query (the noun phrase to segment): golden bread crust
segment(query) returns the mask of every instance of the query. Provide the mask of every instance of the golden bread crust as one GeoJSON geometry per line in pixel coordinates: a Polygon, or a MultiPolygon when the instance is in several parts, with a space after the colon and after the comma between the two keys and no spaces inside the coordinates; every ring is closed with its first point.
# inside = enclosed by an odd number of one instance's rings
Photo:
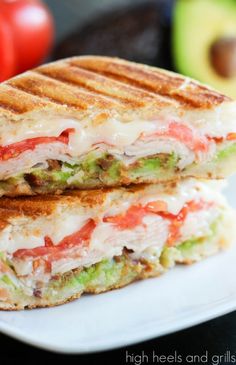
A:
{"type": "MultiPolygon", "coordinates": [[[[124,187],[114,188],[105,188],[90,190],[68,190],[62,195],[46,195],[24,196],[15,197],[14,199],[3,196],[0,200],[0,221],[5,221],[10,218],[14,218],[18,216],[37,217],[50,215],[59,205],[68,206],[74,205],[86,208],[95,208],[102,205],[110,194],[115,194],[116,199],[125,199],[125,196],[135,195],[139,195],[150,185],[141,184],[137,185],[132,185],[125,188],[124,187]]],[[[176,183],[166,183],[160,185],[159,189],[163,190],[167,193],[171,191],[174,193],[174,189],[178,187],[176,183]]]]}
{"type": "Polygon", "coordinates": [[[73,115],[79,120],[95,110],[96,112],[119,113],[123,115],[127,112],[148,110],[152,113],[166,107],[174,108],[176,112],[181,114],[185,110],[195,110],[210,109],[225,102],[230,102],[231,99],[197,82],[177,74],[152,67],[115,58],[95,56],[84,56],[65,59],[44,65],[11,79],[0,85],[0,112],[3,118],[14,120],[20,120],[38,111],[53,112],[64,115],[73,115]]]}

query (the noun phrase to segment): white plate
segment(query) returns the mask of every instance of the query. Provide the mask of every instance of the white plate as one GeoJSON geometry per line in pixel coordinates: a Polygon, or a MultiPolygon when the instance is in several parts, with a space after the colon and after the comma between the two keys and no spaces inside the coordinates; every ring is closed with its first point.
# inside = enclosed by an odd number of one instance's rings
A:
{"type": "MultiPolygon", "coordinates": [[[[83,353],[111,349],[131,344],[186,328],[227,313],[236,309],[236,244],[229,250],[190,267],[177,267],[161,277],[136,283],[119,290],[94,296],[90,295],[84,296],[80,299],[66,305],[49,309],[42,309],[29,311],[11,312],[0,312],[0,330],[4,333],[30,344],[49,350],[65,353],[83,353]]],[[[231,181],[226,193],[232,205],[236,208],[236,176],[231,181]]]]}

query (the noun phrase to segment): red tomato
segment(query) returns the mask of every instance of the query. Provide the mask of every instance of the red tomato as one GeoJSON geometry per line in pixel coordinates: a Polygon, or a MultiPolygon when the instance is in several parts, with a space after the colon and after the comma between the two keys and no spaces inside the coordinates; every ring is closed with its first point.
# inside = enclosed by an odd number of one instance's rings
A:
{"type": "Polygon", "coordinates": [[[207,152],[209,147],[209,141],[206,136],[200,136],[194,135],[194,132],[187,126],[183,124],[176,122],[171,122],[169,125],[167,130],[162,132],[157,132],[151,135],[149,135],[145,136],[145,139],[148,139],[154,135],[157,137],[170,137],[179,141],[186,145],[189,149],[195,152],[207,152]]]}
{"type": "Polygon", "coordinates": [[[181,210],[177,215],[172,214],[167,211],[167,204],[163,201],[154,201],[147,204],[144,207],[140,205],[130,207],[125,214],[121,215],[106,217],[102,221],[115,224],[118,229],[122,230],[127,229],[131,229],[137,226],[142,224],[142,220],[146,214],[151,213],[159,215],[164,218],[170,221],[169,230],[169,234],[167,244],[171,246],[180,238],[180,230],[187,216],[190,212],[194,212],[208,207],[212,204],[200,201],[197,202],[193,201],[187,202],[181,210]]]}
{"type": "Polygon", "coordinates": [[[56,245],[54,245],[49,237],[45,237],[45,246],[42,246],[31,249],[20,249],[15,252],[13,256],[23,260],[26,257],[39,257],[46,256],[48,262],[53,261],[62,257],[65,256],[63,252],[64,250],[73,248],[74,247],[79,246],[83,244],[88,244],[90,238],[92,233],[96,226],[95,222],[91,218],[80,230],[72,234],[67,236],[61,241],[56,245]],[[49,246],[49,240],[51,241],[49,246]]]}
{"type": "Polygon", "coordinates": [[[167,211],[167,207],[168,209],[167,203],[163,201],[157,200],[158,201],[153,201],[148,203],[145,207],[146,208],[148,212],[156,213],[163,212],[167,211]]]}
{"type": "Polygon", "coordinates": [[[167,209],[167,204],[163,201],[152,201],[154,202],[150,202],[145,206],[140,205],[132,206],[123,214],[115,216],[109,216],[104,218],[103,221],[105,222],[114,223],[120,230],[129,229],[135,228],[137,225],[141,225],[143,219],[147,213],[154,213],[158,214],[160,212],[166,211],[167,209]]]}
{"type": "Polygon", "coordinates": [[[139,205],[135,206],[131,206],[125,213],[121,215],[105,217],[103,220],[105,222],[114,223],[119,229],[123,230],[127,229],[131,229],[137,226],[138,225],[142,224],[143,217],[147,214],[145,207],[140,206],[142,205],[139,205]]]}
{"type": "Polygon", "coordinates": [[[175,138],[180,141],[184,143],[187,147],[195,152],[199,152],[199,151],[203,152],[207,152],[208,151],[209,143],[206,137],[205,136],[199,137],[194,135],[193,131],[188,127],[185,125],[179,123],[173,122],[171,122],[169,126],[168,136],[175,138]]]}
{"type": "Polygon", "coordinates": [[[167,245],[171,246],[175,244],[178,239],[180,238],[181,234],[180,230],[186,218],[189,213],[194,212],[207,208],[211,205],[211,203],[200,201],[194,202],[196,201],[191,201],[186,203],[177,215],[172,214],[167,212],[167,213],[163,212],[159,213],[162,217],[167,219],[170,221],[169,230],[169,234],[168,238],[167,245]]]}
{"type": "MultiPolygon", "coordinates": [[[[46,6],[40,0],[0,0],[0,13],[11,30],[12,41],[11,39],[11,47],[13,45],[15,52],[15,61],[16,67],[13,73],[20,73],[39,64],[47,55],[52,45],[54,34],[54,26],[52,17],[46,6]]],[[[6,47],[1,55],[8,52],[8,47],[6,47]]]]}
{"type": "Polygon", "coordinates": [[[28,150],[34,150],[36,146],[44,143],[61,142],[61,143],[68,144],[69,140],[69,133],[74,131],[74,129],[70,128],[66,130],[59,136],[57,137],[39,137],[28,139],[9,145],[8,145],[1,147],[0,145],[0,161],[5,161],[18,156],[22,153],[28,150]]]}
{"type": "Polygon", "coordinates": [[[0,13],[0,82],[1,82],[9,78],[13,75],[14,75],[16,71],[15,56],[15,51],[13,43],[12,34],[10,27],[7,22],[0,13]]]}

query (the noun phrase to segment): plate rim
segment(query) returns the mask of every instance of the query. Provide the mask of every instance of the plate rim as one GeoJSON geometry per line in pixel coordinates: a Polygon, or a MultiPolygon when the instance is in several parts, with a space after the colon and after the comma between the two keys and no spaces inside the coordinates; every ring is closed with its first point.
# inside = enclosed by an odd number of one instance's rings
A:
{"type": "Polygon", "coordinates": [[[67,346],[63,347],[40,340],[31,339],[29,334],[23,333],[25,332],[6,323],[0,322],[0,332],[26,344],[34,346],[40,349],[56,353],[67,354],[81,354],[97,353],[99,352],[113,350],[133,345],[156,338],[189,328],[217,318],[219,317],[236,311],[236,294],[228,303],[226,298],[224,304],[218,305],[213,311],[211,306],[211,308],[203,312],[196,313],[193,318],[189,315],[185,321],[177,321],[176,323],[168,324],[158,332],[156,322],[148,329],[142,329],[146,326],[139,326],[138,336],[130,331],[126,338],[116,339],[109,342],[103,342],[97,345],[87,346],[78,346],[76,349],[75,346],[67,346]]]}

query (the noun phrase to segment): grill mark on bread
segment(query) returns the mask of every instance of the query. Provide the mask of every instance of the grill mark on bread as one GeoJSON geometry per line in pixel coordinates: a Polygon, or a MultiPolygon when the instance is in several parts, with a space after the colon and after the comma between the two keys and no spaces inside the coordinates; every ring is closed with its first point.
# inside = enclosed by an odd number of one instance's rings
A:
{"type": "MultiPolygon", "coordinates": [[[[76,207],[87,208],[101,208],[109,196],[109,194],[115,194],[113,198],[119,200],[132,195],[139,197],[144,190],[146,186],[144,183],[139,185],[134,185],[124,188],[105,188],[89,190],[79,190],[67,191],[62,195],[59,196],[55,195],[45,195],[25,196],[15,197],[14,199],[6,197],[2,197],[0,200],[0,231],[1,229],[1,222],[9,222],[13,218],[21,217],[23,216],[30,217],[34,219],[40,216],[49,216],[56,210],[58,206],[76,207]]],[[[168,191],[169,187],[168,183],[163,184],[163,191],[168,191]]],[[[4,223],[4,227],[8,224],[4,223]]],[[[171,193],[174,193],[173,189],[171,193]]]]}
{"type": "MultiPolygon", "coordinates": [[[[117,75],[113,73],[109,73],[105,71],[101,72],[101,74],[107,77],[112,78],[119,81],[142,90],[148,91],[152,93],[156,93],[156,95],[161,95],[169,100],[173,99],[178,102],[185,107],[194,108],[208,108],[212,106],[212,104],[218,104],[226,100],[224,96],[220,97],[218,95],[214,96],[212,94],[204,95],[204,91],[208,90],[201,88],[202,94],[198,92],[198,96],[196,99],[196,91],[191,92],[189,89],[186,93],[179,91],[181,87],[181,83],[178,88],[179,89],[174,90],[170,90],[167,82],[160,87],[160,88],[150,84],[146,81],[142,80],[134,79],[124,76],[117,75]],[[208,100],[205,98],[208,97],[208,100]]],[[[191,85],[194,86],[194,84],[191,85]]]]}
{"type": "Polygon", "coordinates": [[[81,88],[99,95],[111,98],[121,103],[130,104],[131,107],[141,107],[145,106],[146,102],[158,102],[158,104],[168,105],[171,103],[159,95],[148,92],[144,90],[137,89],[137,88],[106,76],[101,74],[96,73],[77,66],[66,64],[59,64],[52,68],[44,66],[36,70],[36,72],[56,80],[81,88]]]}
{"type": "Polygon", "coordinates": [[[35,118],[34,111],[55,111],[55,113],[73,116],[80,120],[93,114],[94,111],[105,111],[108,117],[117,113],[123,115],[124,121],[134,117],[128,112],[136,112],[138,119],[143,111],[150,115],[160,112],[161,108],[169,107],[173,108],[175,113],[181,116],[189,109],[195,111],[212,108],[231,99],[194,81],[170,72],[143,65],[108,57],[92,56],[82,56],[59,61],[40,67],[2,83],[0,87],[0,112],[2,117],[17,121],[23,121],[24,115],[35,118]]]}
{"type": "MultiPolygon", "coordinates": [[[[90,92],[96,93],[96,95],[108,97],[110,98],[112,95],[112,99],[117,99],[119,103],[120,102],[130,104],[132,103],[133,106],[143,106],[144,104],[143,102],[139,101],[134,101],[124,97],[116,95],[112,93],[112,94],[103,90],[100,90],[94,86],[90,85],[89,85],[83,80],[78,78],[74,79],[70,78],[70,76],[65,74],[60,74],[56,72],[60,70],[50,70],[44,69],[46,70],[38,70],[37,72],[51,78],[55,80],[58,80],[69,85],[70,85],[84,89],[90,92]]],[[[65,70],[66,72],[66,67],[65,70]]]]}
{"type": "Polygon", "coordinates": [[[13,105],[7,101],[5,102],[1,100],[0,103],[0,109],[5,110],[18,114],[20,114],[28,111],[27,109],[22,107],[23,106],[17,105],[13,105]]]}
{"type": "Polygon", "coordinates": [[[54,104],[63,105],[74,108],[82,110],[87,109],[87,105],[83,102],[77,96],[76,101],[73,101],[74,97],[67,93],[61,96],[60,89],[58,94],[56,91],[59,86],[52,83],[47,82],[44,80],[38,80],[33,77],[29,77],[25,78],[19,78],[15,80],[9,81],[11,87],[18,90],[23,91],[31,95],[37,95],[37,96],[48,100],[54,103],[54,104]]]}
{"type": "Polygon", "coordinates": [[[122,108],[122,103],[118,104],[114,99],[102,97],[94,93],[89,92],[78,87],[75,87],[59,80],[51,78],[36,71],[30,71],[26,74],[21,77],[18,77],[8,81],[9,86],[16,90],[22,91],[30,95],[39,97],[44,100],[48,100],[52,103],[63,106],[79,110],[86,110],[92,107],[97,107],[102,109],[109,108],[117,107],[122,108]]]}
{"type": "Polygon", "coordinates": [[[132,86],[159,94],[163,96],[167,96],[173,98],[187,107],[198,108],[206,108],[231,100],[231,99],[204,86],[193,81],[166,71],[161,71],[154,68],[120,60],[103,57],[86,57],[74,58],[68,61],[71,65],[79,67],[105,76],[132,86]]]}
{"type": "Polygon", "coordinates": [[[22,114],[32,110],[32,109],[37,108],[43,107],[49,104],[47,103],[49,102],[46,103],[41,99],[36,96],[32,95],[32,96],[29,100],[28,94],[23,91],[19,90],[16,90],[10,86],[10,84],[6,87],[7,86],[3,84],[1,85],[0,86],[0,110],[2,109],[3,113],[5,110],[17,114],[22,114]]]}
{"type": "MultiPolygon", "coordinates": [[[[117,100],[104,92],[105,93],[100,93],[95,90],[88,88],[84,87],[82,82],[76,82],[75,80],[71,81],[66,79],[65,74],[69,71],[68,66],[61,69],[62,74],[59,72],[56,76],[53,71],[57,69],[57,65],[54,67],[50,68],[50,64],[49,66],[43,66],[30,72],[36,76],[41,77],[44,82],[53,83],[54,85],[59,87],[68,93],[72,93],[77,94],[76,97],[77,102],[83,101],[87,108],[91,106],[95,106],[97,105],[101,107],[108,107],[119,106],[119,109],[122,105],[122,100],[116,98],[117,100]]],[[[62,98],[66,96],[63,93],[62,98]]]]}

